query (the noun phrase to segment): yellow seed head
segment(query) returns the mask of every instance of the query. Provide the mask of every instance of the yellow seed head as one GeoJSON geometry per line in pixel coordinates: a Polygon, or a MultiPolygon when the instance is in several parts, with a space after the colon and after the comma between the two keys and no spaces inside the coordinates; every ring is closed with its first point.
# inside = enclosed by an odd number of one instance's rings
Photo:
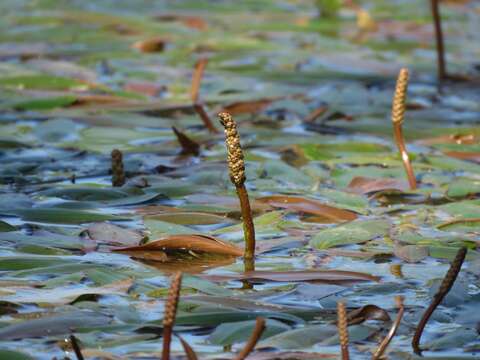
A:
{"type": "Polygon", "coordinates": [[[245,172],[245,168],[243,152],[240,144],[240,140],[235,121],[229,113],[225,112],[218,114],[221,124],[224,126],[226,139],[227,155],[230,179],[236,187],[243,185],[246,179],[245,172]]]}
{"type": "Polygon", "coordinates": [[[173,327],[175,320],[178,302],[179,300],[181,287],[182,273],[178,272],[172,277],[171,284],[168,295],[167,301],[165,305],[165,309],[163,323],[164,327],[173,327]]]}
{"type": "Polygon", "coordinates": [[[403,123],[405,111],[406,103],[406,97],[408,84],[409,74],[408,69],[402,68],[399,73],[397,80],[395,92],[393,100],[392,109],[392,122],[400,124],[403,123]]]}

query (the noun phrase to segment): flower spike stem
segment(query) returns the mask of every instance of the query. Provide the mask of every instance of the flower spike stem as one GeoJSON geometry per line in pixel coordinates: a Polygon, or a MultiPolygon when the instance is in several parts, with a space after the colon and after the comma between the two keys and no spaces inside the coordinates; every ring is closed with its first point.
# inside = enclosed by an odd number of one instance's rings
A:
{"type": "Polygon", "coordinates": [[[397,316],[388,333],[384,340],[380,344],[376,351],[372,357],[372,360],[378,360],[382,358],[383,354],[387,348],[389,344],[395,335],[397,331],[403,316],[404,310],[403,297],[397,295],[396,300],[397,306],[399,309],[397,316]]]}
{"type": "Polygon", "coordinates": [[[438,68],[438,79],[440,82],[447,78],[446,66],[445,57],[444,46],[443,33],[442,29],[440,12],[439,7],[439,0],[431,0],[431,7],[434,23],[436,43],[437,56],[438,68]]]}
{"type": "Polygon", "coordinates": [[[199,98],[200,87],[203,76],[204,71],[206,66],[208,62],[208,58],[203,58],[198,60],[195,66],[192,78],[191,88],[190,93],[193,104],[194,109],[201,119],[204,125],[210,132],[215,134],[219,132],[212,122],[202,103],[199,98]]]}
{"type": "Polygon", "coordinates": [[[163,341],[162,360],[170,360],[170,350],[173,328],[175,321],[178,303],[180,295],[182,276],[182,272],[177,272],[172,278],[167,300],[165,306],[165,310],[163,322],[163,341]]]}
{"type": "Polygon", "coordinates": [[[349,347],[348,326],[347,314],[345,304],[342,302],[337,302],[337,316],[338,320],[337,324],[340,343],[341,349],[341,356],[342,360],[350,360],[348,345],[349,347]]]}
{"type": "Polygon", "coordinates": [[[401,154],[402,159],[406,171],[410,189],[415,190],[417,186],[416,180],[407,150],[405,144],[402,127],[404,119],[406,104],[406,98],[409,74],[408,69],[404,68],[400,70],[397,80],[392,107],[392,118],[395,140],[401,154]]]}
{"type": "Polygon", "coordinates": [[[239,353],[235,359],[236,360],[244,360],[254,349],[256,345],[260,339],[263,333],[266,328],[266,324],[265,319],[261,317],[257,317],[255,327],[248,341],[243,350],[239,353]]]}
{"type": "Polygon", "coordinates": [[[84,360],[83,354],[82,354],[80,346],[79,346],[76,338],[74,335],[70,335],[69,339],[77,359],[78,360],[84,360]]]}
{"type": "Polygon", "coordinates": [[[455,281],[461,269],[467,253],[467,249],[463,247],[458,250],[455,258],[441,283],[437,292],[434,296],[431,303],[422,317],[416,329],[412,342],[413,349],[416,354],[421,355],[421,350],[419,346],[420,340],[424,329],[429,319],[435,310],[449,292],[455,281]]]}
{"type": "Polygon", "coordinates": [[[111,153],[111,162],[112,182],[112,186],[115,187],[120,187],[124,185],[125,183],[125,177],[123,161],[123,156],[121,151],[117,149],[113,149],[111,153]]]}
{"type": "Polygon", "coordinates": [[[199,92],[200,86],[205,68],[208,62],[208,58],[202,58],[196,62],[192,78],[191,89],[191,99],[194,104],[198,103],[199,97],[199,92]]]}
{"type": "Polygon", "coordinates": [[[240,202],[241,212],[243,223],[245,246],[244,259],[246,264],[254,259],[255,253],[255,232],[254,227],[248,194],[244,184],[246,179],[245,174],[244,155],[240,144],[240,140],[236,124],[232,117],[229,113],[223,112],[218,115],[221,123],[225,129],[228,165],[231,182],[235,185],[237,194],[240,202]]]}

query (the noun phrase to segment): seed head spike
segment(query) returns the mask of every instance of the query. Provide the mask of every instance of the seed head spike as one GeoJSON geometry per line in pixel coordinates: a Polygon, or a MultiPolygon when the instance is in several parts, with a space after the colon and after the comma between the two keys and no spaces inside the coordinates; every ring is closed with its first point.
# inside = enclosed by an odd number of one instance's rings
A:
{"type": "Polygon", "coordinates": [[[227,158],[228,162],[230,179],[236,187],[243,185],[246,179],[245,172],[245,168],[243,152],[240,144],[240,140],[236,124],[232,117],[229,113],[223,112],[218,114],[221,123],[224,127],[224,131],[226,136],[227,158]]]}
{"type": "Polygon", "coordinates": [[[398,124],[402,124],[404,119],[405,110],[406,104],[406,98],[409,76],[408,69],[402,68],[399,73],[397,80],[394,96],[392,108],[392,122],[398,124]]]}

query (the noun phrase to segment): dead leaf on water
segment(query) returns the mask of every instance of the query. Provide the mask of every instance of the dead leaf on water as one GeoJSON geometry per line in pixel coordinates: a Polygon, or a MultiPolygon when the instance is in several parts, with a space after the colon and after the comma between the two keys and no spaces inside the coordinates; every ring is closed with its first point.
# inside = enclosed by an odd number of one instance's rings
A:
{"type": "Polygon", "coordinates": [[[349,190],[355,193],[362,194],[368,194],[386,190],[396,190],[404,192],[408,190],[408,184],[403,181],[398,180],[391,178],[372,178],[366,177],[358,176],[353,178],[347,188],[349,190]]]}
{"type": "Polygon", "coordinates": [[[307,214],[315,215],[318,221],[326,223],[336,223],[355,220],[358,217],[357,214],[351,211],[337,208],[332,206],[326,205],[317,200],[301,197],[276,195],[274,196],[269,196],[256,199],[258,201],[266,203],[273,207],[290,210],[307,214]]]}
{"type": "Polygon", "coordinates": [[[134,246],[120,249],[114,249],[114,251],[121,252],[135,252],[137,257],[146,256],[153,251],[159,251],[167,253],[174,251],[189,251],[220,255],[235,256],[239,256],[243,255],[243,250],[234,245],[207,235],[189,234],[184,235],[174,235],[149,242],[143,245],[134,246]]]}
{"type": "Polygon", "coordinates": [[[364,273],[347,271],[333,270],[306,270],[304,271],[288,271],[284,272],[262,271],[253,271],[232,275],[205,275],[204,278],[213,281],[219,282],[235,280],[248,280],[262,282],[266,282],[270,281],[277,282],[313,282],[339,284],[352,283],[364,281],[380,281],[379,277],[364,273]]]}

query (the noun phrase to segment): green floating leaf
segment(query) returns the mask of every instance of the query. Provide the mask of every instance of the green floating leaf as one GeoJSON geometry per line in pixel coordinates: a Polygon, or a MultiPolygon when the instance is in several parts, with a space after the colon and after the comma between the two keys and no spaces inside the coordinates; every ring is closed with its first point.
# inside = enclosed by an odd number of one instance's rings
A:
{"type": "Polygon", "coordinates": [[[15,227],[9,224],[8,223],[1,220],[0,221],[0,232],[6,232],[15,231],[16,229],[15,227]]]}
{"type": "MultiPolygon", "coordinates": [[[[244,321],[220,324],[208,338],[209,342],[214,345],[220,345],[224,346],[247,341],[251,335],[256,323],[256,320],[247,320],[249,321],[244,321]]],[[[291,327],[279,321],[271,319],[266,319],[266,328],[260,339],[264,339],[282,332],[290,330],[291,327]]]]}
{"type": "Polygon", "coordinates": [[[310,240],[310,245],[318,249],[326,249],[332,247],[350,244],[356,244],[365,242],[380,236],[386,235],[390,226],[389,222],[386,220],[365,220],[363,221],[356,221],[342,225],[322,230],[310,240]]]}
{"type": "Polygon", "coordinates": [[[10,350],[2,349],[0,349],[0,359],[11,360],[34,360],[34,358],[33,357],[22,352],[10,350]]]}
{"type": "Polygon", "coordinates": [[[61,107],[65,107],[73,104],[77,99],[75,96],[60,96],[58,97],[36,98],[12,103],[9,106],[16,110],[47,110],[61,107]]]}
{"type": "Polygon", "coordinates": [[[97,222],[117,220],[117,221],[124,220],[128,220],[128,218],[119,216],[86,211],[57,208],[35,208],[31,209],[16,209],[10,212],[27,221],[31,221],[47,223],[72,224],[79,224],[93,222],[97,222]]]}
{"type": "Polygon", "coordinates": [[[80,81],[68,78],[49,75],[25,75],[21,76],[16,76],[4,78],[0,78],[0,87],[6,88],[21,89],[32,89],[39,90],[37,89],[48,90],[64,90],[81,87],[85,88],[87,85],[80,81]]]}
{"type": "Polygon", "coordinates": [[[479,180],[464,178],[457,178],[450,183],[448,187],[447,196],[452,198],[459,197],[464,197],[468,195],[480,193],[480,182],[479,180]]]}

